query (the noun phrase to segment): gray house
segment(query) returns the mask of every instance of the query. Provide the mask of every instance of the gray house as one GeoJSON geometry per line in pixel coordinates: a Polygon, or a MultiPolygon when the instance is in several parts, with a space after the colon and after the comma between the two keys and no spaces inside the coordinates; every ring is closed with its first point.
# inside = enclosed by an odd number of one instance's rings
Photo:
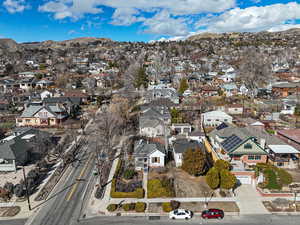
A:
{"type": "Polygon", "coordinates": [[[31,146],[24,140],[19,138],[15,138],[11,140],[0,144],[0,171],[7,172],[16,171],[17,167],[17,166],[21,166],[25,165],[28,160],[28,155],[31,148],[31,146]]]}
{"type": "Polygon", "coordinates": [[[147,170],[149,167],[154,168],[160,167],[164,167],[165,163],[165,159],[166,155],[165,151],[164,146],[158,143],[148,143],[145,141],[141,139],[141,140],[136,141],[134,145],[134,151],[133,156],[135,160],[135,169],[138,170],[147,170]]]}
{"type": "Polygon", "coordinates": [[[154,100],[161,99],[168,99],[174,103],[177,104],[179,104],[179,96],[176,90],[174,89],[168,88],[164,88],[162,89],[156,89],[148,90],[145,95],[145,99],[146,103],[148,103],[154,100]]]}

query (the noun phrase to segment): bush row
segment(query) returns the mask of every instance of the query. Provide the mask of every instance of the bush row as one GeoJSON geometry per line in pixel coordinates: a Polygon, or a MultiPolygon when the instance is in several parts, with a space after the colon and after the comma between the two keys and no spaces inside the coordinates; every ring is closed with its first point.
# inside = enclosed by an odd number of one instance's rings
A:
{"type": "MultiPolygon", "coordinates": [[[[124,204],[121,206],[124,210],[125,211],[131,211],[135,210],[137,212],[145,212],[146,208],[146,203],[142,202],[138,202],[136,203],[130,203],[124,204]]],[[[112,212],[116,210],[117,210],[118,206],[117,204],[111,204],[107,206],[107,210],[110,212],[112,212]]]]}

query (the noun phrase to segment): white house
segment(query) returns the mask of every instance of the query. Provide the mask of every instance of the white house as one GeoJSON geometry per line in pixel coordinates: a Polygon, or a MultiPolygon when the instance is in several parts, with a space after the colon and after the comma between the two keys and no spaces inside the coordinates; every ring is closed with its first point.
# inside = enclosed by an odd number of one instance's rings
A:
{"type": "Polygon", "coordinates": [[[142,139],[140,140],[135,142],[134,147],[134,151],[133,155],[135,162],[135,169],[138,170],[148,170],[148,168],[152,168],[163,167],[165,166],[165,158],[166,156],[164,147],[161,144],[157,143],[148,143],[144,140],[142,139]]]}
{"type": "Polygon", "coordinates": [[[165,134],[165,130],[163,122],[158,119],[144,118],[146,119],[140,120],[140,128],[139,133],[141,136],[152,137],[162,136],[165,134]]]}
{"type": "Polygon", "coordinates": [[[224,122],[228,123],[232,123],[232,116],[228,115],[227,113],[220,111],[209,111],[211,112],[202,113],[201,116],[201,122],[202,126],[217,126],[224,122]]]}
{"type": "Polygon", "coordinates": [[[40,95],[42,100],[45,100],[43,99],[48,98],[53,97],[53,93],[47,90],[45,90],[41,92],[40,95]]]}
{"type": "Polygon", "coordinates": [[[243,114],[243,109],[244,109],[243,105],[239,104],[231,104],[233,105],[228,105],[226,108],[228,109],[226,110],[228,114],[233,115],[239,115],[243,114]]]}
{"type": "Polygon", "coordinates": [[[174,140],[172,144],[173,150],[173,155],[176,167],[178,167],[182,166],[184,153],[189,149],[194,149],[198,148],[204,151],[202,144],[197,141],[189,139],[176,139],[178,140],[174,140]]]}

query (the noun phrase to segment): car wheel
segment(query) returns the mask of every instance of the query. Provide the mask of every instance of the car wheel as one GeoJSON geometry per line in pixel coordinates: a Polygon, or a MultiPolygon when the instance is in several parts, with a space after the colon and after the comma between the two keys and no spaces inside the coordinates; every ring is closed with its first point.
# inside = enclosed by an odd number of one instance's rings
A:
{"type": "Polygon", "coordinates": [[[190,218],[186,217],[185,216],[185,220],[188,220],[190,218]]]}
{"type": "Polygon", "coordinates": [[[173,220],[175,220],[175,217],[172,217],[173,220]]]}
{"type": "Polygon", "coordinates": [[[221,218],[223,217],[218,217],[219,220],[223,219],[221,218]]]}

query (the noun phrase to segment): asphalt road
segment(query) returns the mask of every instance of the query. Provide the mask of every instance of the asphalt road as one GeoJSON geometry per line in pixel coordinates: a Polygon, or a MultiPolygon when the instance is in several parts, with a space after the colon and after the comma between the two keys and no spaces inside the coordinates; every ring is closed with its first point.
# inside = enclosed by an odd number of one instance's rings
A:
{"type": "Polygon", "coordinates": [[[79,154],[79,160],[74,163],[73,168],[68,168],[61,180],[55,188],[52,194],[48,199],[34,215],[33,217],[28,220],[26,224],[37,225],[70,225],[77,224],[77,220],[78,220],[81,213],[84,202],[84,197],[85,193],[89,193],[91,186],[87,184],[93,179],[93,175],[92,171],[94,167],[95,163],[95,157],[94,150],[95,146],[93,140],[92,142],[90,137],[88,144],[82,146],[81,152],[79,154]]]}

